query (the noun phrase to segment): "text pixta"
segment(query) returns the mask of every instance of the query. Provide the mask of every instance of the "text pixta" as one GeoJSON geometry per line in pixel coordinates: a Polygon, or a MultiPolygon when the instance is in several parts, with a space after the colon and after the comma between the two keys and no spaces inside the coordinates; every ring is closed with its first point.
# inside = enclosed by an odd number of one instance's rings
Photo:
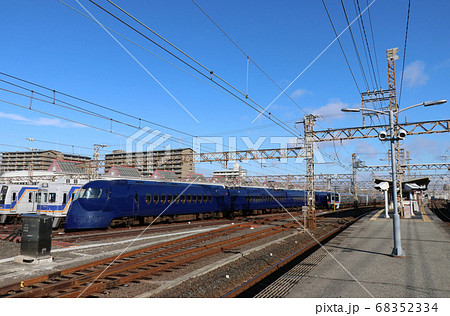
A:
{"type": "Polygon", "coordinates": [[[325,304],[320,304],[316,305],[316,314],[323,313],[337,313],[354,314],[358,312],[359,310],[359,305],[353,304],[344,305],[340,304],[329,304],[323,303],[325,304]]]}

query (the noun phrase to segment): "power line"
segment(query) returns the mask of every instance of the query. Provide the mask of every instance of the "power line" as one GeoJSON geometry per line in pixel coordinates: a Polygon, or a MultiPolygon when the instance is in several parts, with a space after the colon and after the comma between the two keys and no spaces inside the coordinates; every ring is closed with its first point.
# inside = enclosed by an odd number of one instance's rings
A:
{"type": "MultiPolygon", "coordinates": [[[[361,18],[360,20],[362,27],[364,35],[365,41],[368,51],[370,62],[372,69],[373,74],[374,76],[375,86],[378,90],[380,86],[378,82],[377,83],[377,79],[374,68],[372,58],[370,49],[366,33],[363,19],[361,18]]],[[[358,8],[358,12],[360,12],[360,9],[359,0],[356,0],[358,8]]]]}
{"type": "Polygon", "coordinates": [[[349,32],[350,32],[353,44],[357,57],[364,80],[366,85],[366,89],[369,90],[369,87],[366,75],[363,67],[358,49],[356,43],[351,26],[350,27],[350,22],[344,5],[343,0],[341,0],[341,5],[343,9],[347,24],[348,26],[349,24],[349,32]]]}
{"type": "Polygon", "coordinates": [[[295,131],[275,116],[270,113],[267,115],[263,112],[259,110],[245,100],[250,101],[258,107],[262,109],[264,108],[251,98],[250,98],[238,89],[204,66],[174,45],[151,29],[140,21],[124,10],[108,0],[111,3],[128,16],[147,29],[174,48],[197,64],[209,73],[206,74],[162,46],[138,30],[115,15],[92,0],[88,0],[102,10],[110,15],[125,25],[169,54],[190,68],[214,83],[231,95],[256,111],[262,114],[267,118],[275,122],[279,122],[278,125],[285,130],[294,135],[295,135],[295,131]],[[213,79],[215,77],[245,98],[246,100],[243,99],[213,79]]]}
{"type": "MultiPolygon", "coordinates": [[[[39,99],[34,97],[33,99],[73,110],[78,110],[79,112],[116,123],[123,124],[129,127],[137,128],[141,129],[141,122],[152,124],[190,137],[196,137],[195,135],[176,129],[141,118],[121,111],[80,98],[74,96],[63,92],[40,85],[36,83],[19,78],[2,72],[0,74],[14,79],[52,92],[54,96],[49,96],[35,91],[31,89],[13,83],[5,80],[0,79],[0,81],[14,86],[27,91],[44,97],[51,100],[50,101],[39,99]],[[112,118],[73,104],[56,98],[56,94],[58,94],[83,102],[108,111],[138,120],[139,125],[137,126],[122,122],[112,118]],[[66,104],[67,106],[59,105],[56,101],[66,104]],[[68,107],[73,107],[73,109],[68,107]]],[[[26,97],[31,97],[16,92],[0,88],[2,90],[26,97]]]]}
{"type": "MultiPolygon", "coordinates": [[[[363,22],[361,18],[359,21],[358,19],[358,23],[361,39],[362,44],[364,49],[365,57],[371,82],[372,82],[372,86],[376,88],[377,86],[375,75],[374,71],[371,72],[371,67],[370,60],[368,54],[370,55],[369,46],[368,47],[367,37],[365,37],[365,31],[363,34],[363,22]],[[375,84],[374,82],[375,79],[375,84]]],[[[353,0],[356,16],[360,10],[359,6],[359,2],[358,1],[358,6],[355,0],[353,0]]],[[[373,71],[373,66],[372,69],[373,71]]]]}
{"type": "Polygon", "coordinates": [[[346,55],[340,40],[338,36],[338,34],[336,30],[333,22],[329,13],[328,9],[324,0],[322,0],[322,3],[326,11],[328,17],[331,24],[336,37],[337,37],[338,42],[345,59],[347,65],[349,69],[352,76],[354,82],[356,86],[359,93],[360,95],[361,93],[361,91],[358,85],[352,70],[346,55]]]}
{"type": "MultiPolygon", "coordinates": [[[[0,100],[0,101],[23,108],[54,117],[87,127],[94,128],[98,130],[114,134],[123,137],[129,138],[129,136],[125,135],[115,132],[111,129],[109,131],[103,128],[83,123],[80,121],[78,121],[61,116],[59,116],[33,108],[29,106],[25,106],[15,103],[4,100],[0,100]]],[[[128,126],[133,128],[140,129],[140,127],[103,116],[104,115],[97,115],[97,113],[90,111],[91,113],[77,109],[73,109],[66,106],[62,106],[63,108],[68,108],[75,111],[80,112],[110,121],[128,126]]],[[[53,101],[49,101],[31,96],[26,95],[12,91],[1,88],[1,90],[12,93],[29,98],[34,100],[48,103],[57,106],[61,106],[55,101],[60,101],[54,97],[53,101]]],[[[21,86],[15,85],[21,88],[30,91],[33,91],[21,86]]],[[[191,144],[181,139],[179,140],[189,145],[191,144]]],[[[47,98],[52,98],[43,94],[39,94],[47,98]]],[[[225,147],[231,148],[229,145],[225,147]]],[[[4,82],[9,83],[9,82],[3,80],[4,82]]],[[[84,107],[80,109],[85,110],[84,107]]],[[[201,140],[203,138],[197,137],[201,140]]],[[[56,91],[55,89],[51,91],[56,91]]],[[[69,102],[65,104],[70,104],[69,102]]]]}
{"type": "Polygon", "coordinates": [[[406,24],[405,38],[403,56],[402,67],[401,80],[400,85],[400,89],[398,105],[400,107],[401,100],[402,94],[402,88],[404,72],[405,61],[406,59],[407,39],[409,26],[410,8],[411,1],[409,0],[408,3],[407,19],[406,24]]]}
{"type": "MultiPolygon", "coordinates": [[[[375,62],[377,70],[379,81],[379,85],[381,89],[381,78],[378,64],[377,53],[376,53],[377,51],[375,43],[374,35],[373,30],[371,17],[370,13],[370,9],[368,9],[369,24],[370,28],[371,35],[374,52],[375,62]]],[[[367,6],[368,4],[368,0],[366,0],[367,6]]]]}
{"type": "MultiPolygon", "coordinates": [[[[191,1],[199,8],[199,9],[203,14],[207,16],[210,21],[232,42],[246,57],[246,58],[254,64],[271,82],[278,88],[283,92],[283,88],[276,83],[262,68],[262,67],[257,64],[236,42],[213,20],[211,16],[207,14],[207,12],[202,9],[194,0],[191,1]]],[[[291,96],[289,96],[284,90],[284,94],[305,114],[308,114],[305,110],[298,105],[298,103],[293,100],[291,96]]]]}

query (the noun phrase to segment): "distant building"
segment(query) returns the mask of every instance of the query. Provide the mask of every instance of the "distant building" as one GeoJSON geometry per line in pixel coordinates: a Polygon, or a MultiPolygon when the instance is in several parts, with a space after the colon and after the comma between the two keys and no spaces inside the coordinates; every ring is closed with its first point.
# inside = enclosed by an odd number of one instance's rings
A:
{"type": "Polygon", "coordinates": [[[193,154],[193,150],[189,148],[182,149],[179,149],[143,152],[132,152],[128,153],[122,150],[115,150],[113,153],[105,155],[105,172],[109,172],[110,168],[114,166],[125,166],[137,168],[144,177],[150,177],[157,170],[173,171],[178,178],[182,179],[188,174],[193,172],[195,167],[192,159],[184,159],[182,158],[193,154]]]}
{"type": "Polygon", "coordinates": [[[241,178],[244,179],[247,177],[247,170],[243,169],[237,162],[234,165],[233,169],[229,169],[223,170],[213,171],[213,175],[214,177],[219,176],[225,177],[227,179],[241,178]]]}
{"type": "Polygon", "coordinates": [[[82,162],[90,161],[92,159],[89,157],[79,155],[65,154],[55,150],[47,150],[45,151],[35,151],[13,152],[4,152],[0,153],[0,171],[3,172],[26,170],[30,169],[30,166],[34,170],[43,170],[47,171],[50,167],[55,159],[63,161],[82,162]]]}

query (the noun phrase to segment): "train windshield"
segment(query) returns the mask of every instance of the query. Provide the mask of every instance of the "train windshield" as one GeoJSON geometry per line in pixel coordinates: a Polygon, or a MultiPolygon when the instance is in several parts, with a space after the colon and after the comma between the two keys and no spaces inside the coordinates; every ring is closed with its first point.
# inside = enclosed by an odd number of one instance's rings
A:
{"type": "Polygon", "coordinates": [[[98,198],[100,197],[102,193],[102,189],[98,188],[90,188],[84,189],[85,188],[81,189],[79,193],[78,198],[93,199],[98,198]]]}

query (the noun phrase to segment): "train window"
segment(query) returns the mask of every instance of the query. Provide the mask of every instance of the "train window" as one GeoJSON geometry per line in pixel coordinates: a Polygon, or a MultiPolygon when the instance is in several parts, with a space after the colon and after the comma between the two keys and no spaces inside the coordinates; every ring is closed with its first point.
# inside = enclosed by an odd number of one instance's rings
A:
{"type": "Polygon", "coordinates": [[[185,203],[186,198],[185,195],[181,195],[180,198],[180,203],[185,203]]]}
{"type": "Polygon", "coordinates": [[[202,199],[202,195],[198,195],[197,201],[199,202],[197,203],[202,203],[203,202],[202,199]]]}
{"type": "Polygon", "coordinates": [[[12,195],[12,201],[15,201],[16,199],[16,194],[17,196],[16,192],[13,192],[12,195]]]}
{"type": "Polygon", "coordinates": [[[161,196],[160,202],[161,200],[161,202],[163,205],[166,201],[166,197],[163,193],[161,196]]]}
{"type": "Polygon", "coordinates": [[[98,188],[88,188],[86,189],[82,189],[79,197],[81,198],[90,199],[98,198],[100,197],[102,193],[102,189],[98,188]]]}
{"type": "Polygon", "coordinates": [[[36,194],[36,202],[39,203],[41,202],[41,193],[40,192],[36,194]]]}
{"type": "Polygon", "coordinates": [[[172,203],[172,195],[168,195],[167,198],[167,203],[170,203],[168,204],[172,203]]]}
{"type": "Polygon", "coordinates": [[[138,195],[139,194],[135,193],[134,200],[135,203],[139,202],[138,201],[138,195]]]}
{"type": "Polygon", "coordinates": [[[187,195],[186,198],[186,203],[190,203],[191,201],[191,195],[187,195]]]}
{"type": "Polygon", "coordinates": [[[179,195],[174,195],[174,203],[178,204],[179,202],[179,195]]]}
{"type": "Polygon", "coordinates": [[[55,203],[56,201],[56,193],[49,193],[49,203],[55,203]]]}
{"type": "Polygon", "coordinates": [[[197,197],[198,196],[194,195],[192,197],[192,203],[196,203],[197,201],[197,197]]]}
{"type": "Polygon", "coordinates": [[[66,179],[66,184],[70,184],[70,179],[66,179]]]}
{"type": "Polygon", "coordinates": [[[66,204],[67,200],[67,193],[63,193],[63,197],[62,204],[66,204]]]}
{"type": "Polygon", "coordinates": [[[152,200],[152,198],[151,194],[146,194],[145,197],[145,202],[146,204],[150,204],[152,200]]]}
{"type": "Polygon", "coordinates": [[[31,192],[29,192],[28,198],[28,202],[31,202],[29,203],[33,202],[33,193],[31,192]]]}
{"type": "Polygon", "coordinates": [[[209,198],[205,195],[203,195],[203,203],[207,203],[208,199],[209,198]]]}
{"type": "Polygon", "coordinates": [[[47,199],[48,193],[44,193],[43,196],[43,202],[46,203],[47,203],[47,199]]]}
{"type": "Polygon", "coordinates": [[[154,194],[153,197],[153,201],[156,205],[159,201],[159,195],[158,194],[154,194]]]}
{"type": "Polygon", "coordinates": [[[209,203],[212,203],[212,196],[210,195],[209,197],[208,195],[209,203]]]}

